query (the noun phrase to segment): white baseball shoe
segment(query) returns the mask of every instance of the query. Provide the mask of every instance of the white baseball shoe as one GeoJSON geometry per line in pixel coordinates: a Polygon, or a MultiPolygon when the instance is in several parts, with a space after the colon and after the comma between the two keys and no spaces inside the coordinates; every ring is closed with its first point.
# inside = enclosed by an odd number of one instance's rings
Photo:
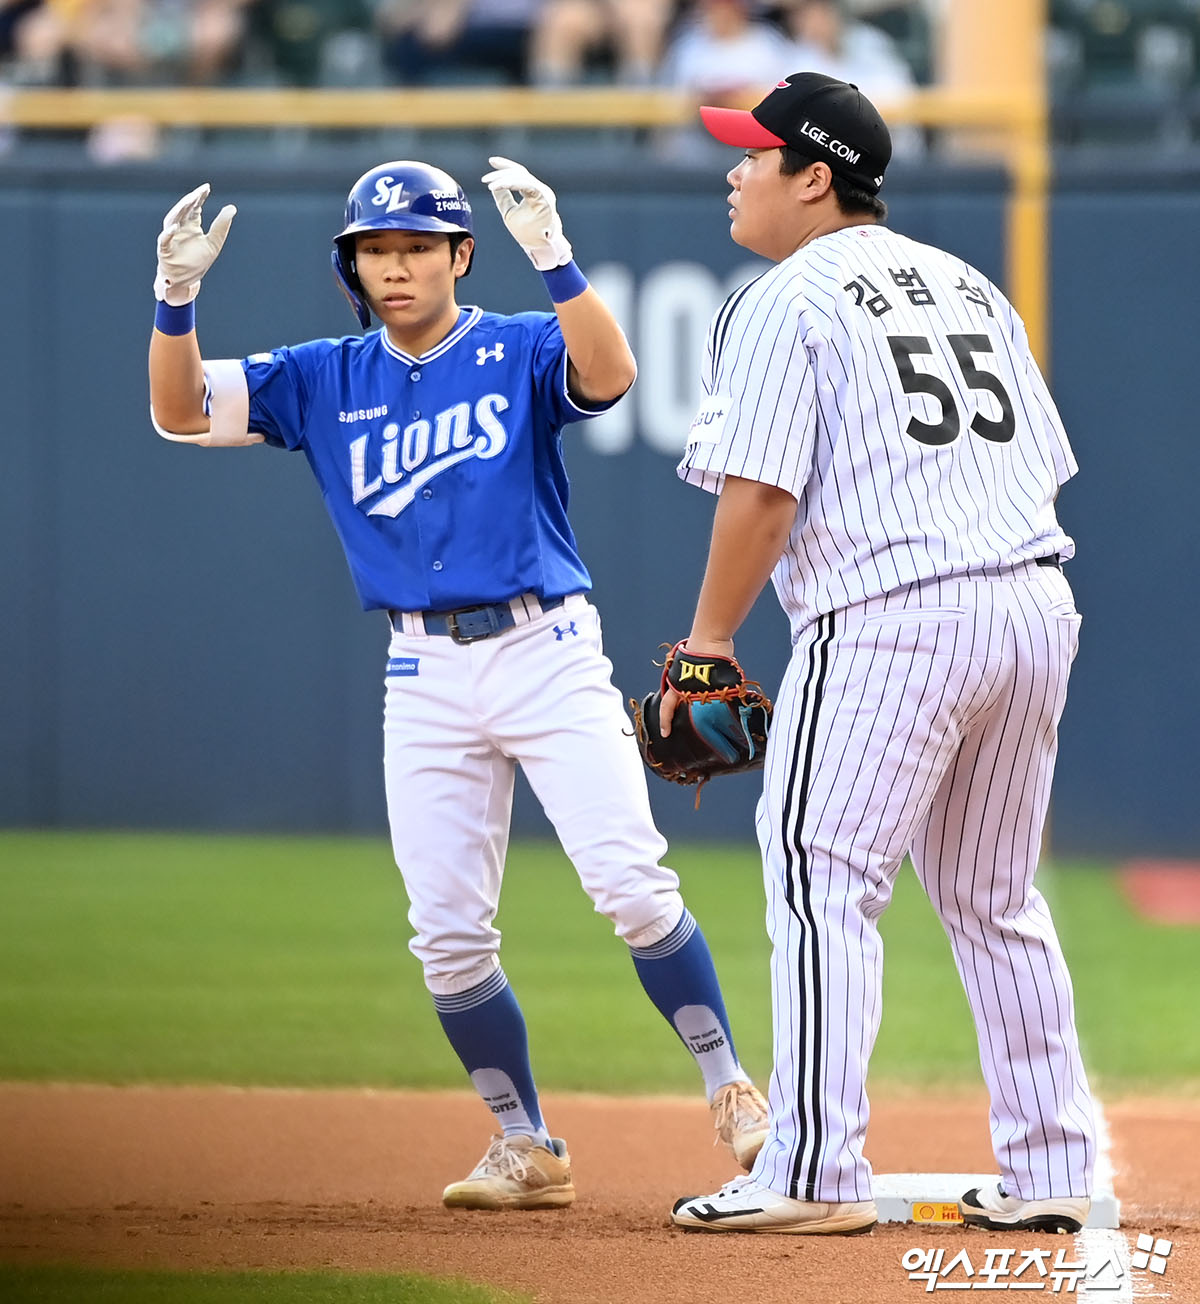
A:
{"type": "Polygon", "coordinates": [[[843,1203],[810,1202],[797,1200],[781,1195],[748,1178],[736,1178],[711,1195],[686,1197],[676,1201],[672,1211],[672,1222],[689,1230],[754,1232],[784,1234],[856,1234],[870,1231],[877,1223],[877,1210],[874,1201],[843,1203]]]}
{"type": "Polygon", "coordinates": [[[575,1198],[570,1159],[562,1139],[551,1138],[548,1146],[536,1145],[529,1135],[495,1136],[484,1157],[467,1178],[446,1187],[442,1197],[445,1207],[495,1210],[551,1208],[569,1205],[575,1198]]]}
{"type": "Polygon", "coordinates": [[[1051,1232],[1075,1233],[1081,1230],[1090,1213],[1090,1199],[1086,1197],[1067,1197],[1025,1201],[1005,1194],[1000,1182],[996,1181],[983,1187],[970,1189],[959,1201],[959,1208],[965,1223],[991,1230],[1033,1230],[1051,1232]]]}
{"type": "Polygon", "coordinates": [[[747,1172],[751,1169],[764,1143],[769,1131],[769,1118],[767,1101],[751,1082],[739,1081],[720,1087],[709,1102],[718,1139],[728,1145],[740,1166],[747,1172]]]}

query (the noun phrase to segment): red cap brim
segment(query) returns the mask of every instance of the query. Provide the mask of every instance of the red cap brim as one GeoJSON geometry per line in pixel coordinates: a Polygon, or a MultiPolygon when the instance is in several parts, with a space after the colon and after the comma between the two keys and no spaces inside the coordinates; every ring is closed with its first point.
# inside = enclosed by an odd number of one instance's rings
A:
{"type": "Polygon", "coordinates": [[[712,136],[722,143],[743,148],[775,148],[783,146],[786,142],[765,129],[754,117],[751,111],[711,106],[702,106],[699,111],[703,124],[712,136]]]}

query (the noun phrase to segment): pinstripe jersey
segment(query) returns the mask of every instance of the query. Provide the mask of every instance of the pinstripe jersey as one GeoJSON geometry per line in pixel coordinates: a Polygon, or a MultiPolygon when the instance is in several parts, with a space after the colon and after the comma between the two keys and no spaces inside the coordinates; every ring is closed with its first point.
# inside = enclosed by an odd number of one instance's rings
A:
{"type": "Polygon", "coordinates": [[[960,575],[1053,554],[1068,558],[1075,550],[1053,511],[1056,491],[1078,468],[1018,315],[997,288],[962,259],[876,225],[857,225],[819,237],[731,295],[715,315],[709,333],[701,403],[678,471],[682,479],[717,493],[726,474],[777,485],[798,498],[797,519],[772,579],[795,632],[820,615],[925,579],[960,575]]]}

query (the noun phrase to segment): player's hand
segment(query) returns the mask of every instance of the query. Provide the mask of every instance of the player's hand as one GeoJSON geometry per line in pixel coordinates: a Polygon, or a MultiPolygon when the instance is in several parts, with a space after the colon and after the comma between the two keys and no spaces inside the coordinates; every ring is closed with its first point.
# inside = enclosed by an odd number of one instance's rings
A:
{"type": "Polygon", "coordinates": [[[671,732],[676,709],[682,698],[681,694],[672,687],[668,686],[662,692],[659,719],[659,729],[664,738],[669,736],[671,732]]]}
{"type": "Polygon", "coordinates": [[[157,243],[158,265],[154,286],[155,298],[174,306],[182,306],[192,301],[199,292],[202,279],[220,253],[237,209],[232,205],[225,206],[213,221],[207,235],[203,230],[201,221],[203,205],[210,192],[210,185],[205,183],[182,198],[166,215],[157,243]]]}
{"type": "MultiPolygon", "coordinates": [[[[698,638],[690,636],[679,646],[696,655],[714,655],[729,659],[734,659],[734,641],[729,639],[698,638]]],[[[660,730],[664,738],[670,736],[677,706],[683,700],[683,696],[668,679],[663,683],[659,723],[660,730]]]]}
{"type": "Polygon", "coordinates": [[[557,211],[555,194],[550,187],[538,179],[522,165],[501,156],[489,156],[493,169],[481,178],[488,187],[509,231],[526,252],[535,267],[540,271],[547,271],[566,264],[572,260],[572,249],[563,232],[562,223],[557,211]]]}

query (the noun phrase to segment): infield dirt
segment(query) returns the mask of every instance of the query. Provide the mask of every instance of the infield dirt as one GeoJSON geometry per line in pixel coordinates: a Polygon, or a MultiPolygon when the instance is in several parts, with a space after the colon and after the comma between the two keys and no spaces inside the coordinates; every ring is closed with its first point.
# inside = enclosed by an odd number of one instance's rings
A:
{"type": "MultiPolygon", "coordinates": [[[[980,1265],[985,1247],[1072,1248],[1068,1238],[891,1225],[854,1239],[690,1234],[671,1227],[666,1216],[676,1196],[710,1191],[737,1172],[725,1151],[712,1148],[709,1115],[700,1099],[590,1097],[544,1093],[543,1104],[552,1129],[569,1140],[579,1197],[567,1211],[496,1214],[449,1212],[438,1203],[442,1185],[469,1172],[486,1147],[491,1122],[474,1094],[15,1085],[0,1085],[0,1261],[183,1269],[332,1268],[457,1276],[529,1293],[542,1304],[798,1304],[895,1304],[927,1293],[900,1265],[910,1247],[964,1249],[980,1265]]],[[[1174,1241],[1163,1275],[1136,1274],[1136,1298],[1200,1301],[1200,1100],[1151,1098],[1107,1101],[1124,1230],[1174,1241]]],[[[993,1171],[982,1094],[890,1094],[876,1088],[867,1150],[877,1172],[993,1171]]]]}

